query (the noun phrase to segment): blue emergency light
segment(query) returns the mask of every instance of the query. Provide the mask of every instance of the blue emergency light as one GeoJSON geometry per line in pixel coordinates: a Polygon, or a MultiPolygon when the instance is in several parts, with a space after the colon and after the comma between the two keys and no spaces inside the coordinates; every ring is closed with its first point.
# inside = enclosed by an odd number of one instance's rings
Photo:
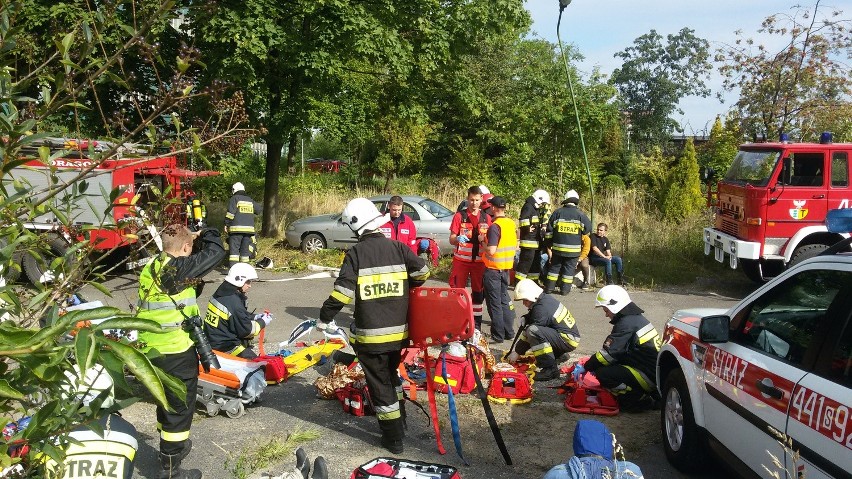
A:
{"type": "Polygon", "coordinates": [[[826,226],[829,232],[836,233],[847,233],[852,232],[852,208],[845,208],[841,209],[833,209],[828,211],[825,220],[826,226]]]}
{"type": "Polygon", "coordinates": [[[779,141],[782,143],[788,143],[789,141],[789,135],[786,133],[780,133],[779,137],[779,141]]]}
{"type": "Polygon", "coordinates": [[[822,133],[819,140],[820,144],[828,144],[832,143],[833,139],[832,137],[832,133],[827,131],[822,133]]]}

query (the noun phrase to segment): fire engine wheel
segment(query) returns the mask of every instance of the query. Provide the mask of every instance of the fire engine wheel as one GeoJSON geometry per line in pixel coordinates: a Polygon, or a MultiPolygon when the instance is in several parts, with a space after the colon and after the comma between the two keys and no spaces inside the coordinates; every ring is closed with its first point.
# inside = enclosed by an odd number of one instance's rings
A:
{"type": "Polygon", "coordinates": [[[50,267],[54,259],[64,257],[71,245],[61,236],[55,233],[49,233],[46,237],[46,243],[47,249],[39,252],[26,252],[23,257],[23,270],[30,282],[36,286],[43,284],[50,283],[54,280],[64,275],[64,271],[72,271],[79,267],[80,260],[76,258],[66,258],[66,263],[63,264],[59,270],[51,270],[50,267]]]}
{"type": "Polygon", "coordinates": [[[740,263],[743,271],[749,280],[758,283],[762,283],[767,280],[762,276],[761,271],[760,260],[742,259],[741,258],[740,263]]]}
{"type": "Polygon", "coordinates": [[[664,402],[661,414],[661,428],[665,453],[669,461],[678,469],[684,472],[697,471],[706,463],[706,456],[705,437],[702,429],[696,425],[688,388],[682,371],[676,368],[669,373],[665,380],[662,392],[664,402]]]}
{"type": "Polygon", "coordinates": [[[302,252],[307,253],[312,253],[326,248],[327,247],[325,239],[321,235],[317,233],[308,233],[302,240],[301,244],[301,248],[302,252]]]}
{"type": "Polygon", "coordinates": [[[787,266],[789,268],[790,268],[799,263],[816,256],[828,249],[828,246],[823,244],[809,244],[803,246],[797,247],[792,256],[787,266]]]}
{"type": "MultiPolygon", "coordinates": [[[[23,252],[16,250],[12,252],[9,262],[0,266],[0,272],[8,284],[18,281],[21,275],[23,256],[23,252]]],[[[4,240],[0,238],[0,248],[5,248],[8,243],[4,240]]]]}

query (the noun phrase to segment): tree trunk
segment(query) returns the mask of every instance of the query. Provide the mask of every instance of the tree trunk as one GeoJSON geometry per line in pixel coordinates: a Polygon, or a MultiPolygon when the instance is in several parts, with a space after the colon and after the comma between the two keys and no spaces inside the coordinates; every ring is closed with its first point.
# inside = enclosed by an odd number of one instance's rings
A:
{"type": "Polygon", "coordinates": [[[291,165],[295,164],[294,163],[294,158],[296,153],[297,147],[298,137],[295,133],[291,133],[289,139],[288,152],[286,158],[285,166],[285,170],[289,175],[291,165]]]}
{"type": "Polygon", "coordinates": [[[283,145],[282,141],[267,139],[267,152],[265,173],[263,214],[261,235],[265,237],[272,237],[276,238],[279,236],[278,225],[278,212],[279,206],[278,197],[279,175],[281,156],[281,152],[283,145]]]}

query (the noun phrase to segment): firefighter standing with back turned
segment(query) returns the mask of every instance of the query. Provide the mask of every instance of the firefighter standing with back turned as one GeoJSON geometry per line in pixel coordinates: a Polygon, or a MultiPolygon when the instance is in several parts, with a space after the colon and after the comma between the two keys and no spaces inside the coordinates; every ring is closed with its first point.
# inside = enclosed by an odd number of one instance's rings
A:
{"type": "Polygon", "coordinates": [[[579,202],[579,195],[575,190],[571,190],[566,193],[563,205],[551,215],[546,234],[546,244],[549,249],[550,263],[544,285],[544,292],[549,294],[553,292],[555,285],[559,282],[559,294],[564,295],[570,294],[578,260],[582,250],[582,236],[590,235],[591,223],[588,217],[576,206],[579,202]]]}
{"type": "Polygon", "coordinates": [[[229,267],[239,262],[247,263],[251,259],[252,251],[255,247],[255,216],[262,212],[262,206],[246,194],[244,185],[240,182],[236,182],[232,187],[233,195],[230,199],[225,217],[225,230],[228,234],[229,257],[228,255],[229,267]]]}
{"type": "Polygon", "coordinates": [[[333,319],[343,306],[354,302],[354,321],[350,340],[364,372],[381,431],[381,445],[392,453],[401,454],[404,450],[404,414],[403,393],[397,369],[400,362],[401,351],[408,339],[407,313],[410,287],[420,286],[430,273],[424,260],[415,255],[407,245],[387,238],[377,229],[388,221],[388,215],[381,215],[373,203],[365,198],[357,198],[350,201],[343,210],[340,221],[349,227],[358,238],[358,242],[347,251],[332,293],[322,306],[317,327],[321,331],[338,329],[333,319]]]}
{"type": "Polygon", "coordinates": [[[198,317],[200,313],[196,299],[202,283],[198,280],[222,262],[225,256],[219,233],[216,229],[209,228],[193,233],[184,225],[176,224],[165,228],[162,233],[163,252],[144,267],[140,275],[139,299],[137,317],[153,320],[161,325],[163,332],[141,332],[138,339],[145,344],[142,350],[145,354],[159,354],[150,361],[167,373],[180,379],[186,387],[186,397],[175,396],[169,388],[164,389],[171,412],[158,405],[156,410],[160,441],[159,446],[162,469],[158,479],[201,479],[201,472],[196,470],[184,471],[179,466],[191,449],[190,432],[196,401],[199,359],[192,338],[181,326],[187,318],[198,317]],[[193,255],[193,241],[201,237],[201,250],[193,255]]]}

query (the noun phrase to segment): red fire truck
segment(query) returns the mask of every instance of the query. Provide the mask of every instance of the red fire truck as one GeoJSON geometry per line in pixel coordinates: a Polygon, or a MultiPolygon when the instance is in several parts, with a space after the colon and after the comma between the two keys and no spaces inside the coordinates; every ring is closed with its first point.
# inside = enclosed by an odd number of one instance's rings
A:
{"type": "MultiPolygon", "coordinates": [[[[126,253],[118,256],[134,257],[127,253],[140,243],[139,234],[147,235],[159,245],[155,227],[139,220],[141,215],[160,218],[160,223],[176,221],[204,222],[205,211],[192,190],[185,184],[186,180],[203,176],[219,175],[217,171],[195,171],[182,167],[180,159],[174,155],[158,156],[142,156],[147,150],[123,149],[122,159],[112,159],[101,162],[84,177],[86,188],[80,188],[80,182],[76,183],[76,196],[73,202],[66,200],[64,191],[49,200],[50,209],[25,224],[25,228],[46,234],[45,241],[48,251],[40,254],[18,251],[13,259],[20,268],[9,268],[3,273],[7,280],[15,280],[22,270],[32,283],[49,281],[51,257],[62,256],[74,244],[80,241],[88,241],[96,252],[117,251],[126,253]],[[165,211],[153,211],[165,203],[159,194],[165,195],[165,201],[173,200],[165,211]],[[64,225],[56,210],[69,219],[64,225]],[[114,189],[120,192],[113,199],[110,194],[114,189]]],[[[53,153],[62,152],[47,165],[38,159],[33,159],[11,170],[3,179],[3,185],[11,194],[16,184],[32,188],[33,198],[44,198],[47,185],[67,183],[70,189],[72,180],[97,162],[89,156],[94,152],[105,151],[113,146],[109,143],[58,138],[47,138],[34,147],[47,146],[53,153]]],[[[126,261],[127,268],[137,267],[146,262],[143,254],[142,260],[126,261]]],[[[35,156],[35,150],[24,151],[25,157],[35,156]]]]}
{"type": "Polygon", "coordinates": [[[852,154],[852,143],[832,143],[831,134],[824,132],[819,143],[793,143],[782,141],[771,143],[748,143],[741,146],[729,170],[719,182],[715,200],[716,216],[714,227],[704,229],[704,252],[708,255],[713,253],[716,260],[723,263],[727,255],[729,266],[734,269],[740,267],[751,280],[760,281],[776,276],[786,268],[818,254],[847,235],[829,232],[824,223],[827,210],[851,207],[852,191],[850,184],[850,158],[852,154]]]}

